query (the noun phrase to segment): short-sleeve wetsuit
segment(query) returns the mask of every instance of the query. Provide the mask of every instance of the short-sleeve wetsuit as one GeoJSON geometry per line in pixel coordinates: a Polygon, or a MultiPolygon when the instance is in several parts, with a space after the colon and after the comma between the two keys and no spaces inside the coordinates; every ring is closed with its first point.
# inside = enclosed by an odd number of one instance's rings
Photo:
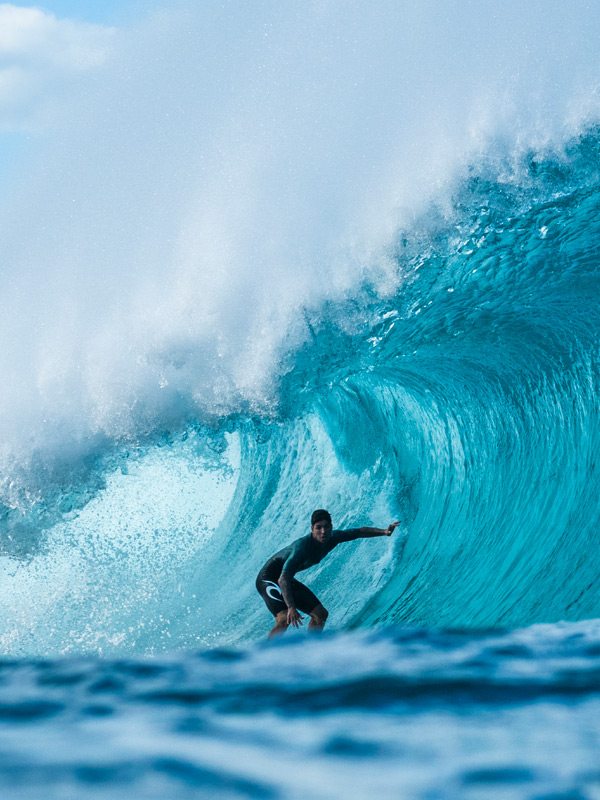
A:
{"type": "Polygon", "coordinates": [[[256,580],[256,587],[271,613],[275,615],[287,609],[278,582],[283,572],[288,577],[296,606],[302,612],[309,614],[321,603],[311,590],[293,577],[298,572],[320,563],[338,544],[370,536],[361,529],[349,529],[347,530],[333,530],[324,542],[319,542],[311,534],[301,537],[272,556],[261,569],[256,580]]]}

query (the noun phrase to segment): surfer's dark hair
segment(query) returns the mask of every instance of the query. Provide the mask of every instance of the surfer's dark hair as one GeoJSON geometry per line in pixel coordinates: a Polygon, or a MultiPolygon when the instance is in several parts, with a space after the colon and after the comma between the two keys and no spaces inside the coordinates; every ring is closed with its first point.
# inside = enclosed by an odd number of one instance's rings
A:
{"type": "Polygon", "coordinates": [[[317,522],[324,521],[332,523],[331,515],[327,510],[323,509],[318,509],[312,512],[311,519],[311,527],[317,523],[317,522]]]}

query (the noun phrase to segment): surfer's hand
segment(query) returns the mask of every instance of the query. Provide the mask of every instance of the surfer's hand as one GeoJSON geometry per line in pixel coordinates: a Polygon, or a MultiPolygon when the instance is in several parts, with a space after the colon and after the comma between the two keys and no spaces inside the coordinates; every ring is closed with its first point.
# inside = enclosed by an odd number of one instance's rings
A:
{"type": "Polygon", "coordinates": [[[389,536],[392,534],[395,529],[400,523],[401,522],[397,521],[392,523],[391,523],[386,530],[386,535],[389,536]]]}
{"type": "Polygon", "coordinates": [[[287,616],[287,621],[288,625],[290,625],[294,627],[298,627],[302,625],[302,618],[298,612],[297,609],[292,607],[288,609],[287,616]]]}

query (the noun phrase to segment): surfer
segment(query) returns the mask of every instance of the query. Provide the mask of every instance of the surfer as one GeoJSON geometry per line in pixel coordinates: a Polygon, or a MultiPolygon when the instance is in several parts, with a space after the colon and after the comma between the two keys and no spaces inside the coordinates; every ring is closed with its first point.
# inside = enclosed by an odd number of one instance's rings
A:
{"type": "Polygon", "coordinates": [[[314,511],[311,517],[311,533],[298,539],[272,556],[261,569],[256,580],[256,587],[268,608],[275,618],[275,625],[269,633],[269,637],[284,633],[289,626],[298,627],[303,623],[299,610],[310,616],[309,629],[322,630],[329,614],[313,592],[293,576],[297,573],[317,564],[339,544],[357,539],[391,535],[400,522],[394,522],[384,529],[369,527],[341,530],[333,530],[331,516],[327,510],[319,509],[314,511]]]}

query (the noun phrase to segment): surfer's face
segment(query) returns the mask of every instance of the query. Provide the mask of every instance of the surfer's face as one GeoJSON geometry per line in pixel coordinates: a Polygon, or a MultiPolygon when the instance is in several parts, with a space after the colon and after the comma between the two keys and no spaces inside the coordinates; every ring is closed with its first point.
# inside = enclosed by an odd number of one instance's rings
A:
{"type": "Polygon", "coordinates": [[[320,520],[312,525],[311,531],[313,538],[320,542],[325,542],[329,536],[332,530],[332,526],[331,522],[324,520],[320,520]]]}

